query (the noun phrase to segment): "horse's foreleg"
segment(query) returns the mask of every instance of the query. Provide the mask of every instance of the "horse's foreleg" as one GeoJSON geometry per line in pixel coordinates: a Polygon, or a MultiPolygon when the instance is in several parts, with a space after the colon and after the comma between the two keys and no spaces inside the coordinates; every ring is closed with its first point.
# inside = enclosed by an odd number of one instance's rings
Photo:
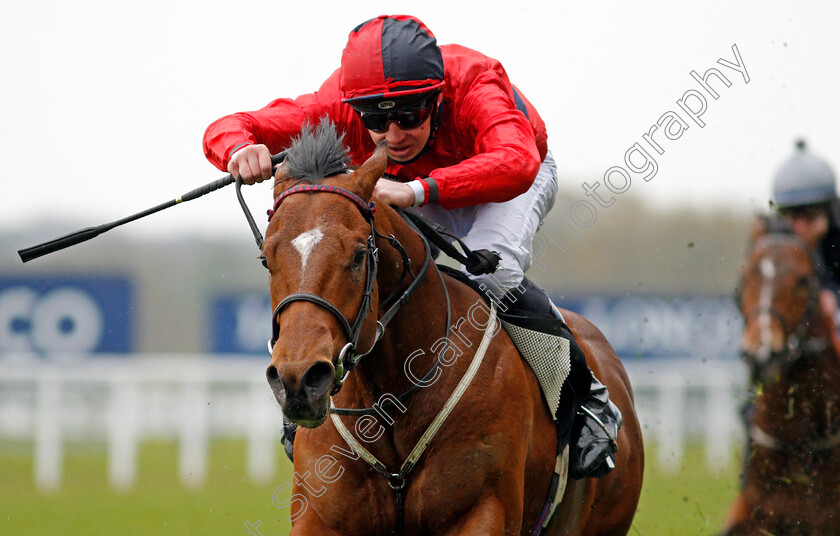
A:
{"type": "Polygon", "coordinates": [[[500,536],[508,534],[513,534],[519,530],[518,523],[514,532],[506,531],[506,511],[505,506],[499,498],[492,494],[486,494],[469,510],[460,518],[456,524],[445,532],[445,536],[500,536]]]}

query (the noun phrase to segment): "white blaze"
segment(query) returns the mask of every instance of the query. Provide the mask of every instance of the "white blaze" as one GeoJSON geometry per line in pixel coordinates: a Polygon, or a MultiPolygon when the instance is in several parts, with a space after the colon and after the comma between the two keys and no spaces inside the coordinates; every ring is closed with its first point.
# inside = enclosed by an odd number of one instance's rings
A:
{"type": "Polygon", "coordinates": [[[305,270],[308,258],[315,245],[323,238],[323,234],[318,226],[317,228],[304,232],[291,241],[292,246],[298,251],[301,257],[302,270],[305,270]]]}
{"type": "Polygon", "coordinates": [[[761,353],[769,355],[771,347],[771,315],[772,301],[773,283],[776,273],[775,266],[770,258],[766,257],[761,259],[759,266],[763,277],[759,300],[759,311],[760,309],[759,323],[761,338],[760,345],[761,353]]]}

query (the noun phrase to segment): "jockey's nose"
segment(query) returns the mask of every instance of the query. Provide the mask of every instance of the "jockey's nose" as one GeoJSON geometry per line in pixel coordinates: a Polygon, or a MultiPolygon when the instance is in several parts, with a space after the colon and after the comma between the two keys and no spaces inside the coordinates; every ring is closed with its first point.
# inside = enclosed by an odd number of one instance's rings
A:
{"type": "Polygon", "coordinates": [[[390,122],[387,126],[389,127],[385,133],[386,140],[390,143],[396,143],[402,141],[406,136],[405,130],[401,128],[396,122],[390,122]]]}

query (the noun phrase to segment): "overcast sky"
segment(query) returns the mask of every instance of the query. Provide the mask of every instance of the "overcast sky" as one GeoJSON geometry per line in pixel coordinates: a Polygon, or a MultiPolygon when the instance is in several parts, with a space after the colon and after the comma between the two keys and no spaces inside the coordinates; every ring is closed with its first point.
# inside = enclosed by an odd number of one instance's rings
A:
{"type": "MultiPolygon", "coordinates": [[[[766,205],[773,171],[792,152],[793,142],[800,135],[838,171],[840,167],[840,51],[840,4],[776,2],[497,2],[314,2],[179,0],[131,2],[95,0],[6,2],[0,24],[0,155],[3,162],[0,227],[18,229],[49,216],[91,225],[113,220],[157,204],[224,175],[204,159],[200,140],[207,125],[224,114],[259,108],[274,98],[313,91],[337,65],[350,28],[382,13],[411,13],[422,19],[442,43],[459,43],[501,60],[512,79],[544,117],[561,178],[582,199],[581,182],[601,180],[610,167],[623,164],[625,152],[637,141],[650,152],[642,137],[667,111],[682,113],[688,127],[676,141],[659,137],[663,155],[655,154],[659,172],[647,183],[634,174],[629,190],[656,203],[758,210],[766,205]],[[689,90],[702,90],[689,72],[704,73],[713,66],[729,77],[730,88],[713,79],[719,99],[708,99],[703,128],[687,118],[676,102],[689,90]],[[749,78],[716,62],[719,58],[734,64],[736,45],[749,78]]],[[[182,231],[251,238],[230,188],[135,223],[119,232],[160,235],[182,231]]],[[[253,190],[256,213],[263,214],[269,189],[253,190]]],[[[45,240],[72,229],[39,229],[45,240]]]]}

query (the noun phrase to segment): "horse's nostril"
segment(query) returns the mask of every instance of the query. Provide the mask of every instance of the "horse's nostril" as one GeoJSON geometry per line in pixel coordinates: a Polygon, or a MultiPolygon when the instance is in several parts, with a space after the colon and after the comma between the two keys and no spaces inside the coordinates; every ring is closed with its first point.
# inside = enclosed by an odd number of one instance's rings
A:
{"type": "Polygon", "coordinates": [[[325,394],[332,386],[334,378],[334,370],[331,364],[324,362],[320,362],[311,366],[305,373],[303,379],[303,387],[308,396],[314,398],[318,398],[325,394]]]}
{"type": "Polygon", "coordinates": [[[279,373],[274,365],[269,365],[266,372],[266,376],[269,383],[275,383],[280,380],[279,373]]]}

